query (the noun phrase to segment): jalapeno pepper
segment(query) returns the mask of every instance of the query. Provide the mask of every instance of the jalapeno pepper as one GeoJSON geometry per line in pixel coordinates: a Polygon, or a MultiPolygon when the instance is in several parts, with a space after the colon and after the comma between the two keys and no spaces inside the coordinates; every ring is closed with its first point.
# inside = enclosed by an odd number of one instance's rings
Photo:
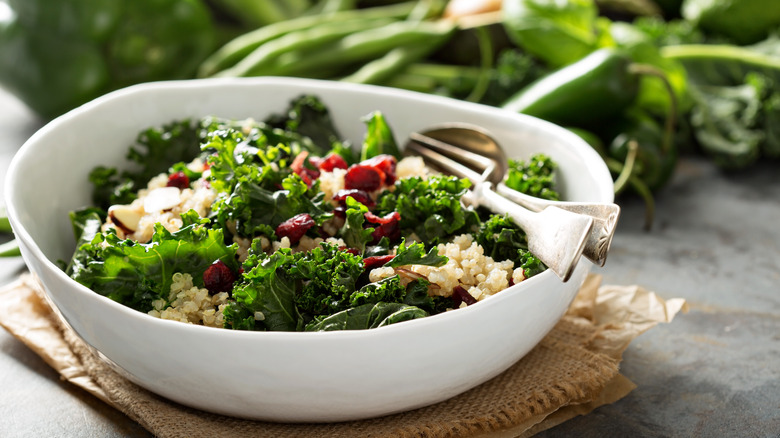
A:
{"type": "Polygon", "coordinates": [[[620,113],[635,100],[639,89],[639,76],[629,67],[633,64],[629,56],[611,47],[595,51],[578,61],[547,75],[518,92],[501,106],[505,109],[530,115],[559,124],[581,127],[587,127],[594,122],[606,120],[620,113]]]}
{"type": "Polygon", "coordinates": [[[43,118],[52,118],[108,91],[139,82],[192,77],[198,65],[213,49],[217,41],[209,11],[200,0],[74,0],[55,2],[39,0],[7,0],[8,12],[0,17],[0,84],[18,97],[43,118]]]}

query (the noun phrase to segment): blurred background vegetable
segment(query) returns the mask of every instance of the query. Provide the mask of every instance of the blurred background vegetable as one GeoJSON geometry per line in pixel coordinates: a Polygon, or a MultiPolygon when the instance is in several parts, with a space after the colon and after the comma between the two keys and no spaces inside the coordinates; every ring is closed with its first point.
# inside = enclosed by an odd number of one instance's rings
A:
{"type": "Polygon", "coordinates": [[[283,75],[383,85],[462,99],[534,115],[565,126],[586,140],[600,153],[614,175],[616,194],[638,194],[647,204],[647,225],[652,224],[653,194],[665,188],[681,154],[700,152],[728,171],[747,169],[758,160],[777,160],[780,155],[780,14],[776,0],[297,0],[123,0],[68,0],[52,3],[39,0],[0,0],[0,83],[47,120],[105,92],[137,82],[183,78],[283,75]]]}

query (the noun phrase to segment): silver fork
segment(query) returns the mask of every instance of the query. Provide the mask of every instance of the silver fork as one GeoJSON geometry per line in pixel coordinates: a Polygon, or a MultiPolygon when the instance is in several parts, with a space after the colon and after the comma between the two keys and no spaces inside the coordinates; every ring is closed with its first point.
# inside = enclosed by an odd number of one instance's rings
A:
{"type": "Polygon", "coordinates": [[[418,141],[425,139],[417,138],[410,141],[406,146],[406,151],[417,154],[427,161],[457,176],[467,178],[473,183],[472,190],[464,197],[467,202],[485,207],[498,214],[507,214],[527,235],[529,251],[537,257],[563,281],[568,281],[582,254],[588,234],[594,221],[590,216],[576,214],[556,207],[549,207],[537,212],[529,210],[507,199],[492,190],[492,183],[471,169],[427,147],[418,141]]]}
{"type": "Polygon", "coordinates": [[[500,159],[507,161],[497,142],[486,133],[477,128],[464,124],[450,124],[424,133],[411,133],[409,139],[448,156],[471,167],[464,170],[471,175],[460,174],[461,177],[474,177],[478,175],[482,178],[495,184],[495,190],[504,197],[533,211],[541,211],[550,206],[557,207],[575,213],[591,216],[594,222],[586,240],[583,256],[599,266],[604,266],[620,214],[620,207],[613,203],[601,203],[558,201],[547,200],[531,196],[510,188],[504,184],[506,166],[502,168],[495,160],[500,159]],[[445,132],[447,138],[469,138],[468,145],[456,146],[432,136],[445,132]],[[479,143],[479,148],[483,150],[487,149],[492,158],[465,149],[473,144],[479,143]],[[472,168],[480,170],[482,174],[475,173],[472,168]]]}

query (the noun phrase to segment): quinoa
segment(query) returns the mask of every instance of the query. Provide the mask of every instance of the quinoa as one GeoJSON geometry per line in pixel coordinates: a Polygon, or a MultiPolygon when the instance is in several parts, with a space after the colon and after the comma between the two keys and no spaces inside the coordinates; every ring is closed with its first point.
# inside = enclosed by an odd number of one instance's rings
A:
{"type": "MultiPolygon", "coordinates": [[[[489,257],[484,255],[484,248],[473,240],[472,236],[468,234],[462,234],[454,238],[451,242],[438,245],[437,250],[439,254],[448,257],[448,262],[440,267],[418,265],[403,267],[414,273],[422,275],[435,286],[429,289],[429,294],[447,297],[452,296],[453,290],[458,286],[465,288],[478,302],[510,286],[510,280],[515,284],[525,279],[521,268],[514,269],[514,264],[511,260],[501,261],[496,261],[489,257]]],[[[376,281],[398,274],[397,270],[391,267],[380,267],[372,270],[369,274],[370,281],[376,281]]]]}
{"type": "Polygon", "coordinates": [[[174,273],[167,305],[165,300],[156,300],[152,303],[154,308],[148,314],[158,318],[221,328],[224,323],[223,311],[229,301],[229,293],[221,292],[211,295],[207,289],[194,286],[192,276],[185,273],[174,273]]]}

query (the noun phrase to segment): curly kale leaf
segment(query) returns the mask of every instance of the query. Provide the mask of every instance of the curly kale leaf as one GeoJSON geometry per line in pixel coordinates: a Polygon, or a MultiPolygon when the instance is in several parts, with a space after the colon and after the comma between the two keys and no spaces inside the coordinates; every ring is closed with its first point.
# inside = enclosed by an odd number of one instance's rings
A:
{"type": "Polygon", "coordinates": [[[226,322],[225,326],[229,328],[247,330],[300,331],[303,327],[303,320],[295,305],[294,299],[296,287],[295,280],[286,275],[286,268],[295,258],[290,249],[285,248],[274,252],[271,256],[259,255],[254,255],[252,260],[244,264],[245,269],[249,264],[254,263],[253,267],[245,272],[240,283],[235,286],[232,292],[235,303],[230,304],[224,313],[226,322]],[[259,319],[254,315],[262,315],[259,319]]]}
{"type": "Polygon", "coordinates": [[[173,273],[179,272],[192,274],[194,285],[203,287],[202,273],[215,261],[221,260],[235,271],[238,267],[235,260],[236,250],[235,245],[225,246],[222,230],[205,228],[209,220],[199,218],[196,212],[190,211],[182,216],[184,226],[173,234],[157,223],[151,242],[140,244],[131,240],[120,240],[113,231],[95,235],[91,242],[82,244],[76,252],[84,254],[78,263],[73,263],[70,274],[75,280],[98,293],[140,311],[147,312],[152,309],[151,302],[157,299],[168,300],[173,273]]]}
{"type": "Polygon", "coordinates": [[[543,154],[536,154],[531,156],[527,163],[521,160],[509,160],[509,165],[508,174],[505,184],[511,188],[534,197],[551,200],[560,200],[560,196],[555,190],[555,173],[557,166],[551,158],[543,154]]]}
{"type": "Polygon", "coordinates": [[[424,245],[420,243],[414,242],[408,246],[403,241],[397,249],[396,255],[384,266],[393,267],[397,267],[409,265],[416,265],[441,266],[447,263],[448,259],[446,256],[440,256],[436,247],[432,247],[426,254],[424,245]]]}
{"type": "Polygon", "coordinates": [[[330,116],[329,110],[318,97],[310,95],[302,95],[293,100],[287,110],[283,113],[270,116],[264,121],[271,127],[298,134],[306,138],[310,139],[311,143],[307,149],[319,156],[324,156],[331,148],[332,143],[339,141],[340,137],[330,116]]]}
{"type": "Polygon", "coordinates": [[[381,327],[400,322],[429,316],[427,312],[419,308],[400,303],[381,303],[370,303],[348,309],[332,315],[314,320],[304,327],[306,331],[359,330],[381,327]]]}
{"type": "Polygon", "coordinates": [[[729,169],[737,169],[744,168],[757,161],[761,156],[776,157],[780,156],[780,129],[775,122],[780,119],[780,87],[768,75],[752,72],[746,75],[744,84],[733,86],[719,86],[691,85],[691,93],[697,104],[692,110],[690,119],[696,139],[703,151],[710,156],[717,165],[729,169]]]}
{"type": "Polygon", "coordinates": [[[231,192],[240,181],[250,181],[272,191],[281,184],[282,180],[292,173],[289,165],[292,155],[291,147],[281,144],[272,147],[262,142],[253,141],[242,132],[232,129],[211,131],[202,147],[205,151],[209,151],[208,163],[210,167],[210,185],[218,192],[231,192]]]}
{"type": "Polygon", "coordinates": [[[493,215],[482,224],[478,232],[474,234],[475,241],[484,248],[485,255],[496,261],[513,260],[515,268],[522,267],[524,274],[527,278],[547,269],[537,258],[528,251],[526,233],[514,224],[508,216],[493,215]]]}
{"type": "Polygon", "coordinates": [[[161,173],[166,172],[171,164],[183,161],[189,162],[200,154],[200,141],[196,125],[187,120],[173,122],[160,128],[151,128],[141,132],[137,138],[136,145],[130,148],[127,158],[136,168],[120,172],[114,168],[98,167],[90,173],[89,180],[94,184],[93,200],[94,204],[105,209],[114,204],[126,204],[135,199],[135,192],[144,187],[151,178],[161,173]]]}
{"type": "Polygon", "coordinates": [[[297,174],[291,173],[281,182],[282,189],[273,191],[265,188],[261,185],[245,178],[241,178],[229,196],[218,199],[212,207],[219,224],[226,224],[231,221],[235,223],[236,232],[240,235],[245,236],[267,235],[268,229],[274,229],[282,222],[298,214],[307,213],[320,225],[332,216],[332,206],[324,200],[324,193],[318,190],[316,183],[312,188],[308,188],[306,184],[297,174]]]}
{"type": "Polygon", "coordinates": [[[274,145],[283,144],[288,146],[295,155],[304,150],[320,155],[328,151],[327,144],[324,148],[314,143],[310,138],[302,134],[288,129],[284,124],[275,127],[271,124],[250,119],[236,120],[213,117],[206,117],[201,122],[201,135],[203,140],[213,132],[233,130],[241,132],[244,136],[248,145],[257,148],[261,149],[268,145],[274,145]]]}
{"type": "Polygon", "coordinates": [[[422,241],[433,243],[435,239],[441,238],[460,232],[465,232],[480,222],[476,212],[462,206],[460,200],[470,185],[469,181],[450,176],[437,175],[426,179],[415,177],[400,180],[396,182],[394,191],[386,191],[381,194],[377,202],[376,210],[377,214],[382,215],[396,211],[401,215],[400,226],[403,232],[414,232],[422,241]]]}
{"type": "Polygon", "coordinates": [[[90,255],[82,246],[91,242],[100,232],[101,227],[106,214],[104,210],[93,207],[89,207],[81,210],[74,211],[69,214],[76,242],[76,250],[65,270],[68,275],[72,275],[75,272],[81,270],[86,266],[90,259],[90,255]]]}
{"type": "Polygon", "coordinates": [[[295,264],[289,264],[288,273],[290,278],[302,281],[301,289],[295,300],[301,312],[312,315],[330,314],[350,307],[351,298],[358,288],[357,282],[364,270],[362,263],[362,258],[345,251],[341,251],[334,245],[323,244],[311,251],[296,254],[295,264]]]}
{"type": "Polygon", "coordinates": [[[431,283],[425,279],[421,278],[413,281],[408,284],[406,288],[406,293],[403,300],[404,304],[417,307],[432,315],[444,312],[449,308],[453,308],[453,302],[451,297],[433,296],[429,295],[429,287],[431,283]]]}
{"type": "Polygon", "coordinates": [[[355,307],[368,303],[389,302],[399,302],[406,296],[406,289],[401,283],[399,275],[394,276],[385,278],[377,282],[366,284],[357,291],[351,294],[349,298],[349,307],[355,307]]]}

